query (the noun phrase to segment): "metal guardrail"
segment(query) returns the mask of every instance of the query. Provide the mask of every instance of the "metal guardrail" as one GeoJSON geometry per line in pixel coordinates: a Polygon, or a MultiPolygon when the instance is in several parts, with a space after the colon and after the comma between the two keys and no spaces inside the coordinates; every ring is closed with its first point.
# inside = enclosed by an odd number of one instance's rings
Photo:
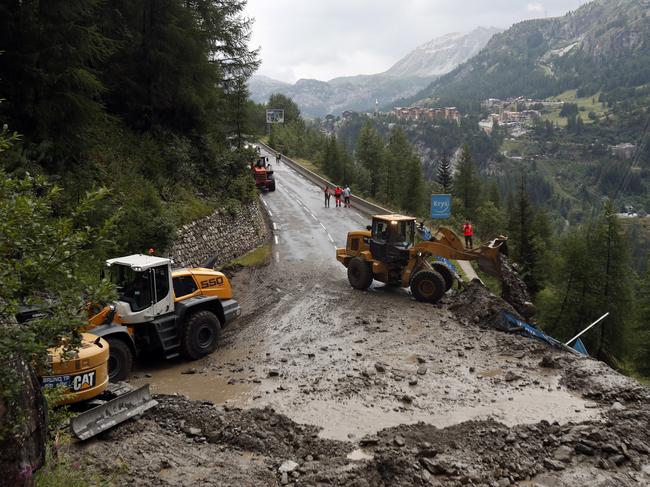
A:
{"type": "MultiPolygon", "coordinates": [[[[282,154],[281,160],[305,178],[316,185],[322,190],[326,184],[334,189],[337,185],[329,181],[303,166],[297,162],[283,155],[282,154]]],[[[394,212],[351,194],[350,200],[353,208],[369,216],[380,214],[392,214],[394,212]]],[[[257,142],[258,145],[272,154],[277,152],[269,146],[261,142],[257,142]]]]}

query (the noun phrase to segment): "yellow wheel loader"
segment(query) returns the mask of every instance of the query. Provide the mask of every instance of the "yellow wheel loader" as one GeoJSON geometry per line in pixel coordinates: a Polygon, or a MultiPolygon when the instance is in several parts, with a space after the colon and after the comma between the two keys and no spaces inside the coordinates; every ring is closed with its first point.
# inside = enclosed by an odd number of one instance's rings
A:
{"type": "Polygon", "coordinates": [[[148,384],[137,389],[132,389],[125,385],[118,387],[109,386],[108,364],[110,351],[108,342],[99,337],[83,332],[80,347],[76,351],[64,354],[63,347],[49,350],[48,357],[50,368],[39,375],[43,388],[64,387],[64,394],[58,405],[69,405],[79,412],[71,421],[71,430],[77,438],[85,440],[155,406],[157,402],[152,399],[148,384]]]}
{"type": "Polygon", "coordinates": [[[364,231],[356,231],[348,233],[346,248],[337,248],[336,257],[348,270],[348,280],[354,289],[365,290],[376,280],[386,284],[410,288],[413,295],[417,300],[435,303],[452,287],[455,277],[452,270],[442,262],[431,262],[433,257],[461,260],[476,260],[482,270],[491,275],[500,277],[500,259],[499,254],[505,250],[506,237],[498,237],[487,244],[475,249],[466,249],[460,239],[452,230],[443,227],[428,241],[416,242],[416,220],[412,217],[395,214],[373,216],[371,225],[364,231]]]}
{"type": "Polygon", "coordinates": [[[157,352],[168,359],[181,355],[194,360],[211,353],[217,348],[219,329],[240,315],[241,311],[228,280],[224,274],[208,268],[171,269],[171,259],[139,254],[107,260],[108,273],[118,292],[118,301],[102,309],[90,317],[87,331],[106,340],[109,345],[108,374],[111,382],[123,380],[129,376],[136,354],[145,351],[157,352]]]}

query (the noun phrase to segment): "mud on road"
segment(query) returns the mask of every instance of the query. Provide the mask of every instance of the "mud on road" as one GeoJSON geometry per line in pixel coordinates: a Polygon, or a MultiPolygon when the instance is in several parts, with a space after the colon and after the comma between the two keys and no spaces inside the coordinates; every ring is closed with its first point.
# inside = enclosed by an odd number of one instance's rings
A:
{"type": "Polygon", "coordinates": [[[136,373],[135,384],[150,382],[161,406],[74,450],[94,467],[135,485],[549,485],[637,485],[650,483],[650,396],[647,390],[596,361],[581,358],[526,337],[506,334],[489,326],[491,312],[506,304],[476,284],[460,295],[453,289],[438,306],[417,303],[404,290],[376,287],[366,292],[352,291],[342,269],[298,261],[237,272],[232,282],[245,315],[224,330],[220,350],[198,362],[146,363],[136,373]]]}

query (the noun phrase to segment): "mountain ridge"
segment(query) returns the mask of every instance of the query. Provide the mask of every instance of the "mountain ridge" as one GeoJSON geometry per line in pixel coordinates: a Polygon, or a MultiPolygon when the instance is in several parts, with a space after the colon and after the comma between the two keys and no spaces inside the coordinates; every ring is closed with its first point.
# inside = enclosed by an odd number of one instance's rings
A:
{"type": "Polygon", "coordinates": [[[650,7],[650,0],[594,0],[561,17],[528,20],[515,24],[508,29],[493,36],[483,50],[431,84],[406,102],[413,102],[434,96],[446,99],[467,99],[504,98],[520,96],[539,98],[553,96],[570,89],[578,89],[585,96],[626,86],[638,86],[650,81],[650,19],[647,14],[650,7]]]}
{"type": "Polygon", "coordinates": [[[254,75],[249,82],[249,89],[253,100],[259,103],[265,103],[271,94],[279,93],[292,97],[299,106],[304,115],[308,117],[320,117],[332,113],[337,114],[347,110],[358,111],[371,111],[377,99],[383,104],[389,103],[406,96],[413,96],[440,75],[445,73],[480,50],[499,29],[492,27],[479,27],[467,33],[451,33],[434,39],[417,47],[384,72],[376,74],[337,77],[327,81],[311,79],[301,79],[292,84],[276,80],[263,75],[254,75]]]}

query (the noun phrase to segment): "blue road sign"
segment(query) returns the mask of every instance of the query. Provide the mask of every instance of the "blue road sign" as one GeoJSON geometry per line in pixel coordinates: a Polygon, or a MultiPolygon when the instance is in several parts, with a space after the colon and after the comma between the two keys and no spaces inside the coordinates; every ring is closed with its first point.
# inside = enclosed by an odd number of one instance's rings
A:
{"type": "Polygon", "coordinates": [[[451,217],[451,195],[447,194],[437,194],[431,196],[431,218],[438,219],[445,219],[451,217]]]}

